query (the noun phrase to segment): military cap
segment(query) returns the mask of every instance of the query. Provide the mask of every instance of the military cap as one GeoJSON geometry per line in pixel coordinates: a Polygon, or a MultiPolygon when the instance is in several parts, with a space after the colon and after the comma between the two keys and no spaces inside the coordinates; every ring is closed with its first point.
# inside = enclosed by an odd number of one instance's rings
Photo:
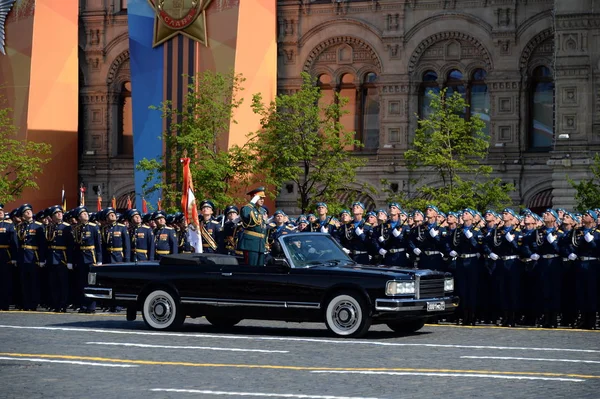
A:
{"type": "Polygon", "coordinates": [[[400,210],[402,210],[401,206],[396,202],[391,202],[388,204],[388,208],[396,207],[397,208],[400,210]]]}
{"type": "Polygon", "coordinates": [[[125,222],[126,218],[126,215],[121,213],[116,212],[117,221],[118,223],[122,223],[125,222]]]}
{"type": "Polygon", "coordinates": [[[317,209],[319,207],[323,207],[328,208],[327,204],[324,202],[320,202],[316,203],[316,205],[317,209]]]}
{"type": "Polygon", "coordinates": [[[260,197],[265,197],[265,188],[262,186],[260,186],[248,192],[247,191],[247,195],[252,196],[258,195],[260,197]]]}
{"type": "Polygon", "coordinates": [[[387,217],[388,215],[388,214],[386,210],[384,209],[381,209],[377,210],[377,213],[382,213],[386,215],[387,217]]]}
{"type": "Polygon", "coordinates": [[[494,216],[497,216],[496,212],[493,210],[490,209],[486,210],[484,214],[490,214],[494,216]]]}
{"type": "Polygon", "coordinates": [[[370,211],[366,214],[366,218],[367,217],[371,216],[376,217],[376,213],[372,211],[370,211]]]}
{"type": "Polygon", "coordinates": [[[205,207],[210,207],[214,212],[214,209],[215,207],[213,202],[207,199],[201,201],[200,205],[200,209],[204,208],[205,207]]]}
{"type": "MultiPolygon", "coordinates": [[[[142,221],[143,223],[147,223],[151,221],[153,216],[153,213],[147,213],[142,215],[142,221]]],[[[132,216],[133,218],[133,215],[132,216]]]]}
{"type": "Polygon", "coordinates": [[[307,219],[310,219],[312,217],[316,218],[316,217],[313,213],[309,213],[307,216],[307,219]]]}
{"type": "Polygon", "coordinates": [[[25,211],[28,210],[33,210],[32,206],[29,204],[22,204],[18,209],[16,216],[22,216],[25,211]]]}
{"type": "Polygon", "coordinates": [[[471,216],[475,216],[476,212],[472,209],[470,208],[466,208],[462,211],[463,215],[465,213],[469,213],[471,216]]]}
{"type": "Polygon", "coordinates": [[[96,218],[98,217],[98,213],[102,213],[100,212],[91,212],[93,213],[89,213],[89,221],[91,222],[95,222],[100,219],[96,218]]]}
{"type": "Polygon", "coordinates": [[[428,204],[426,207],[426,211],[427,209],[431,209],[433,210],[437,213],[439,213],[439,211],[438,207],[432,204],[428,204]]]}
{"type": "Polygon", "coordinates": [[[48,208],[47,208],[46,212],[47,216],[51,216],[58,212],[63,212],[64,215],[64,211],[63,208],[59,205],[55,205],[48,208]]]}
{"type": "Polygon", "coordinates": [[[297,222],[297,224],[303,224],[301,223],[307,224],[309,223],[307,219],[305,218],[299,218],[297,222]]]}
{"type": "Polygon", "coordinates": [[[419,214],[423,217],[424,217],[424,213],[422,211],[418,210],[417,210],[413,213],[413,217],[417,215],[418,214],[419,214]]]}
{"type": "Polygon", "coordinates": [[[460,214],[454,211],[450,211],[449,213],[448,211],[447,217],[451,217],[450,216],[454,217],[458,219],[459,215],[460,214]]]}
{"type": "Polygon", "coordinates": [[[46,217],[46,210],[42,210],[38,212],[34,215],[35,220],[40,221],[44,218],[46,217]]]}
{"type": "Polygon", "coordinates": [[[363,202],[357,201],[352,204],[352,207],[357,206],[361,207],[364,211],[365,209],[365,204],[363,202]]]}
{"type": "Polygon", "coordinates": [[[346,214],[351,215],[350,211],[346,209],[343,209],[341,210],[339,215],[341,216],[342,214],[346,214]]]}
{"type": "Polygon", "coordinates": [[[161,217],[166,219],[166,213],[164,211],[160,210],[159,211],[155,211],[152,215],[152,220],[157,220],[155,219],[161,218],[161,217]]]}
{"type": "Polygon", "coordinates": [[[173,222],[177,224],[178,223],[182,223],[185,219],[185,215],[181,212],[177,212],[173,215],[174,217],[173,222]]]}
{"type": "Polygon", "coordinates": [[[19,216],[18,212],[18,208],[16,208],[14,209],[9,212],[9,216],[12,218],[16,216],[19,216]]]}
{"type": "Polygon", "coordinates": [[[4,209],[4,204],[0,203],[0,210],[4,209]]]}
{"type": "Polygon", "coordinates": [[[276,210],[274,214],[274,216],[280,215],[285,216],[286,216],[285,212],[282,210],[276,210]]]}
{"type": "Polygon", "coordinates": [[[582,214],[585,215],[589,215],[595,220],[597,219],[598,215],[594,210],[590,209],[588,209],[582,214]]]}
{"type": "Polygon", "coordinates": [[[108,216],[108,214],[113,213],[117,213],[115,209],[114,208],[109,206],[103,209],[103,212],[105,216],[108,216]]]}
{"type": "Polygon", "coordinates": [[[133,216],[138,215],[140,215],[140,212],[135,208],[131,209],[126,212],[126,217],[128,220],[132,220],[133,216]]]}
{"type": "Polygon", "coordinates": [[[503,213],[508,213],[514,217],[517,218],[517,215],[513,209],[509,208],[505,208],[503,211],[503,213]]]}
{"type": "Polygon", "coordinates": [[[173,224],[175,219],[175,215],[171,214],[168,214],[166,217],[166,223],[169,224],[173,224]]]}
{"type": "Polygon", "coordinates": [[[225,208],[225,215],[229,215],[230,213],[234,212],[239,214],[239,209],[234,205],[230,205],[225,208]]]}
{"type": "Polygon", "coordinates": [[[441,215],[445,220],[447,217],[446,213],[440,211],[439,213],[440,217],[441,215]]]}
{"type": "Polygon", "coordinates": [[[543,213],[548,213],[552,215],[558,223],[559,219],[560,221],[558,214],[554,209],[549,208],[543,213]]]}
{"type": "Polygon", "coordinates": [[[89,213],[86,207],[84,206],[80,206],[76,208],[75,209],[73,214],[77,219],[81,213],[85,212],[89,214],[89,213]]]}

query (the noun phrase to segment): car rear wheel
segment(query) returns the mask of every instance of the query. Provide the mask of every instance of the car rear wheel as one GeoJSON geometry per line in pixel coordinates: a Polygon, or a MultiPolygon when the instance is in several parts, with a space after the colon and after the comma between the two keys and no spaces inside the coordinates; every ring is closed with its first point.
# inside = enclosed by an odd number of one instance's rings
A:
{"type": "Polygon", "coordinates": [[[242,319],[224,317],[220,316],[206,316],[206,320],[212,325],[216,327],[223,328],[230,328],[234,326],[239,323],[242,319]]]}
{"type": "Polygon", "coordinates": [[[148,327],[157,330],[171,330],[176,329],[182,325],[185,319],[185,315],[182,310],[180,305],[174,294],[164,290],[158,289],[151,292],[146,296],[142,309],[142,313],[144,321],[148,327]]]}
{"type": "Polygon", "coordinates": [[[391,323],[387,323],[387,326],[395,332],[400,333],[410,333],[415,332],[419,330],[424,327],[425,321],[423,320],[413,320],[411,321],[397,322],[391,323]]]}
{"type": "Polygon", "coordinates": [[[325,322],[328,329],[336,335],[346,337],[362,337],[367,333],[371,323],[371,318],[366,304],[364,299],[355,293],[347,293],[334,296],[327,304],[325,316],[325,322]]]}

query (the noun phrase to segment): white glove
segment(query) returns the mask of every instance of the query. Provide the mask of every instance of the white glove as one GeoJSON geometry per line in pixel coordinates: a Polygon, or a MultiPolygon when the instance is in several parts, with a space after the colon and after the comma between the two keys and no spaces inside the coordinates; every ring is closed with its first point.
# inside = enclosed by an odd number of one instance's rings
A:
{"type": "Polygon", "coordinates": [[[469,230],[468,229],[465,233],[466,238],[469,239],[473,237],[473,233],[469,230]]]}
{"type": "Polygon", "coordinates": [[[588,232],[587,232],[584,237],[585,239],[588,243],[594,240],[594,236],[588,232]]]}
{"type": "Polygon", "coordinates": [[[253,203],[251,204],[255,205],[261,197],[259,195],[255,195],[251,200],[250,203],[253,203]]]}
{"type": "Polygon", "coordinates": [[[67,265],[66,265],[68,269],[69,270],[73,270],[73,264],[71,263],[67,263],[67,265]]]}
{"type": "Polygon", "coordinates": [[[101,266],[102,264],[102,262],[98,262],[97,261],[96,266],[101,266]]]}
{"type": "Polygon", "coordinates": [[[515,235],[509,233],[511,232],[507,232],[505,236],[505,237],[508,242],[512,242],[514,240],[515,236],[515,235]]]}
{"type": "Polygon", "coordinates": [[[38,262],[39,267],[43,268],[44,266],[45,268],[46,263],[47,262],[38,262]]]}
{"type": "Polygon", "coordinates": [[[308,253],[312,254],[316,253],[316,249],[312,247],[310,247],[308,251],[308,253]]]}
{"type": "Polygon", "coordinates": [[[547,241],[551,244],[555,241],[556,241],[556,237],[551,233],[550,233],[546,236],[547,241]]]}
{"type": "Polygon", "coordinates": [[[381,235],[378,239],[379,242],[383,243],[385,240],[386,239],[382,236],[381,235]]]}
{"type": "Polygon", "coordinates": [[[499,258],[497,254],[493,253],[489,253],[491,254],[489,255],[490,259],[494,260],[494,261],[498,259],[499,258]]]}
{"type": "Polygon", "coordinates": [[[398,229],[393,229],[392,233],[394,237],[397,237],[401,235],[402,231],[398,229]]]}
{"type": "Polygon", "coordinates": [[[414,254],[418,256],[420,255],[422,251],[418,248],[415,248],[413,251],[414,254]]]}
{"type": "Polygon", "coordinates": [[[11,260],[10,263],[14,266],[16,267],[17,265],[17,261],[15,260],[11,260]]]}
{"type": "Polygon", "coordinates": [[[346,254],[350,254],[351,251],[348,249],[344,247],[342,249],[346,254]]]}
{"type": "Polygon", "coordinates": [[[535,261],[539,260],[540,256],[539,255],[534,253],[534,254],[531,255],[530,258],[535,261]]]}
{"type": "Polygon", "coordinates": [[[379,251],[379,253],[381,256],[385,256],[387,252],[388,251],[383,248],[382,247],[379,251]]]}
{"type": "Polygon", "coordinates": [[[328,233],[328,227],[324,226],[322,226],[320,230],[322,234],[323,233],[328,233]]]}
{"type": "Polygon", "coordinates": [[[355,232],[356,235],[359,236],[363,234],[364,230],[361,228],[360,227],[356,227],[355,232]]]}
{"type": "Polygon", "coordinates": [[[457,257],[457,255],[458,255],[456,251],[453,250],[449,252],[449,256],[453,258],[457,257]]]}
{"type": "Polygon", "coordinates": [[[573,253],[572,253],[568,255],[568,259],[572,261],[576,260],[577,259],[577,255],[573,253]]]}
{"type": "Polygon", "coordinates": [[[435,229],[436,228],[431,228],[429,231],[430,236],[433,238],[434,238],[439,234],[439,230],[435,229]]]}

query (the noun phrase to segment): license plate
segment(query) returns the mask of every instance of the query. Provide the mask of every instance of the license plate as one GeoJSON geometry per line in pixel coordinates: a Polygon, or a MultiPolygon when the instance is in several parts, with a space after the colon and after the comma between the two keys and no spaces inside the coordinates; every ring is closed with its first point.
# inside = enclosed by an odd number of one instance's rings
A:
{"type": "Polygon", "coordinates": [[[437,311],[444,311],[445,309],[445,302],[443,301],[438,301],[436,302],[427,302],[427,310],[428,312],[437,311]]]}

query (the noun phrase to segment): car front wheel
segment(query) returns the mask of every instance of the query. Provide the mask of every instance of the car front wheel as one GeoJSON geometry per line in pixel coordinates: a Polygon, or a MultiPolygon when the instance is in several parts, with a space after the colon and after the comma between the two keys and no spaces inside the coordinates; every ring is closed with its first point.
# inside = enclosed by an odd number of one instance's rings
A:
{"type": "Polygon", "coordinates": [[[173,294],[164,290],[158,289],[149,293],[145,299],[142,309],[142,313],[144,321],[148,327],[157,330],[171,330],[176,329],[182,325],[185,319],[185,315],[182,311],[181,307],[173,294]]]}
{"type": "Polygon", "coordinates": [[[362,337],[367,333],[371,323],[371,318],[366,304],[364,299],[358,295],[353,293],[341,294],[337,295],[330,300],[327,305],[325,317],[325,322],[328,329],[336,335],[344,337],[362,337]]]}

